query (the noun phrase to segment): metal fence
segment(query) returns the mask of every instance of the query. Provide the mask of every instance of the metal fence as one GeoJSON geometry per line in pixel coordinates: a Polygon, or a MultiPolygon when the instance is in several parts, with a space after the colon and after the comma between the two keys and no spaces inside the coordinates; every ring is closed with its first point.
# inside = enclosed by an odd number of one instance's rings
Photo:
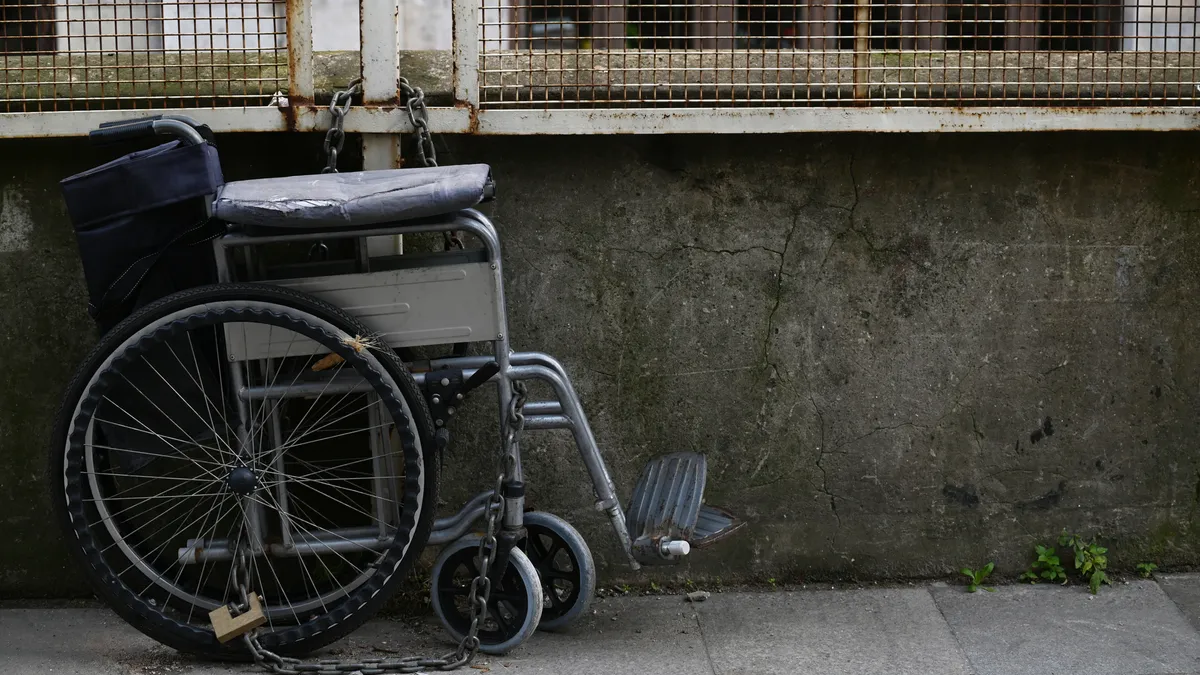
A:
{"type": "Polygon", "coordinates": [[[480,19],[484,50],[480,72],[481,105],[486,108],[858,107],[973,106],[1194,106],[1198,96],[1195,0],[957,0],[525,0],[486,0],[480,19]]]}
{"type": "Polygon", "coordinates": [[[215,0],[0,0],[0,88],[5,112],[23,112],[157,107],[186,108],[259,104],[270,101],[275,92],[287,89],[286,9],[282,3],[215,0]]]}
{"type": "MultiPolygon", "coordinates": [[[[440,98],[451,103],[430,109],[430,125],[435,131],[464,133],[767,132],[829,130],[1190,129],[1198,127],[1197,0],[743,0],[421,0],[452,4],[453,26],[424,26],[423,31],[444,30],[452,46],[453,88],[440,98]]],[[[0,0],[0,137],[75,134],[137,111],[186,109],[218,130],[313,130],[330,122],[314,87],[313,0],[0,0]]],[[[358,68],[366,81],[364,102],[346,118],[346,131],[385,134],[411,131],[395,82],[400,50],[396,17],[445,16],[451,12],[398,12],[408,0],[318,0],[318,29],[332,21],[357,22],[358,68]]]]}

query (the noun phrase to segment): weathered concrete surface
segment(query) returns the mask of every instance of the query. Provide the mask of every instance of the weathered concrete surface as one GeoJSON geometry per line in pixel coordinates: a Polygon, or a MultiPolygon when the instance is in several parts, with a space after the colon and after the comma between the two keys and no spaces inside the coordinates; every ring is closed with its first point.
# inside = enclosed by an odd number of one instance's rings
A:
{"type": "Polygon", "coordinates": [[[755,595],[716,595],[696,608],[715,672],[727,674],[847,673],[967,675],[972,672],[950,629],[926,588],[770,593],[755,595]]]}
{"type": "MultiPolygon", "coordinates": [[[[565,359],[587,401],[619,487],[628,492],[648,457],[678,448],[710,455],[709,501],[726,505],[752,522],[747,533],[694,561],[685,573],[789,578],[943,574],[975,561],[996,560],[1002,575],[1023,570],[1034,543],[1068,529],[1108,536],[1114,566],[1155,559],[1164,565],[1195,564],[1200,553],[1200,456],[1195,447],[1197,372],[1195,301],[1200,272],[1196,140],[1180,135],[1055,134],[966,136],[832,136],[534,140],[496,139],[467,143],[455,161],[491,160],[501,189],[497,217],[505,238],[517,345],[544,349],[565,359]]],[[[580,465],[565,442],[530,446],[535,504],[561,510],[581,522],[605,562],[619,559],[579,484],[580,465]]]]}
{"type": "Polygon", "coordinates": [[[1200,631],[1200,574],[1174,574],[1172,575],[1161,575],[1158,579],[1159,585],[1196,629],[1200,631]]]}
{"type": "MultiPolygon", "coordinates": [[[[1031,674],[1082,675],[1087,674],[1182,675],[1200,672],[1200,635],[1183,620],[1153,581],[1105,589],[1094,599],[1080,588],[1002,586],[996,593],[967,594],[963,588],[868,588],[856,590],[713,594],[707,602],[691,606],[678,596],[598,598],[593,611],[562,632],[537,634],[505,656],[480,655],[474,665],[480,671],[516,675],[654,675],[796,673],[954,675],[1031,674]]],[[[68,673],[74,675],[222,675],[256,672],[249,666],[206,663],[185,657],[150,641],[103,608],[0,608],[0,673],[68,673]]],[[[454,645],[432,617],[401,620],[378,618],[313,657],[355,661],[447,653],[454,645]]]]}
{"type": "MultiPolygon", "coordinates": [[[[493,212],[504,237],[515,346],[555,353],[573,373],[619,489],[626,498],[647,458],[676,449],[700,450],[710,455],[708,501],[729,507],[751,523],[737,538],[694,556],[690,566],[651,574],[740,579],[940,575],[993,559],[1001,576],[1022,572],[1035,542],[1054,538],[1062,529],[1106,536],[1114,568],[1154,559],[1163,569],[1200,563],[1200,453],[1196,449],[1200,351],[1194,339],[1200,274],[1200,140],[1185,134],[1047,134],[1023,135],[450,139],[444,162],[490,161],[501,188],[493,212]]],[[[25,221],[6,216],[4,232],[28,232],[32,247],[0,255],[0,336],[6,356],[0,375],[0,523],[16,545],[0,547],[0,594],[56,593],[68,587],[36,477],[57,394],[90,338],[73,244],[53,181],[98,159],[70,140],[0,144],[0,189],[29,205],[25,221]]],[[[526,447],[532,506],[562,514],[584,531],[608,580],[625,573],[608,525],[591,507],[582,464],[565,434],[530,434],[526,447]]],[[[289,150],[294,139],[264,136],[223,141],[225,172],[232,178],[317,166],[316,144],[289,150]]],[[[489,480],[491,430],[481,424],[462,429],[445,468],[447,506],[489,480]]],[[[475,420],[491,412],[482,399],[465,412],[475,420]]]]}
{"type": "Polygon", "coordinates": [[[1104,588],[1093,597],[1085,588],[1050,585],[1003,587],[996,592],[968,594],[955,587],[934,588],[933,596],[978,675],[1032,675],[1036,673],[1088,673],[1096,675],[1141,675],[1191,673],[1200,671],[1200,635],[1181,615],[1173,603],[1154,582],[1137,580],[1104,588]]]}

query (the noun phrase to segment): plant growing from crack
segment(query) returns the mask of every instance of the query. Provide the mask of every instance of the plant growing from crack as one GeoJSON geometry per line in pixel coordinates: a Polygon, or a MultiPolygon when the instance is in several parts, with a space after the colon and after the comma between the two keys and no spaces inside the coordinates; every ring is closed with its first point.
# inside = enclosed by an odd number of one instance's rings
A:
{"type": "MultiPolygon", "coordinates": [[[[1064,529],[1058,540],[1059,546],[1073,555],[1074,570],[1087,584],[1092,595],[1098,593],[1100,586],[1111,583],[1107,573],[1107,548],[1098,545],[1094,539],[1089,540],[1079,535],[1069,533],[1064,529]]],[[[1038,545],[1036,551],[1038,558],[1019,579],[1035,583],[1040,580],[1055,581],[1065,584],[1069,582],[1068,574],[1054,548],[1038,545]]]]}
{"type": "Polygon", "coordinates": [[[1136,569],[1140,577],[1147,580],[1153,576],[1158,567],[1154,562],[1141,562],[1136,565],[1136,569]]]}
{"type": "Polygon", "coordinates": [[[1111,584],[1107,574],[1107,548],[1099,546],[1094,540],[1087,540],[1077,535],[1070,535],[1064,530],[1059,539],[1060,545],[1071,547],[1075,554],[1075,567],[1082,577],[1088,581],[1090,593],[1096,594],[1101,584],[1111,584]]]}
{"type": "Polygon", "coordinates": [[[1068,583],[1067,575],[1054,548],[1038,545],[1035,550],[1037,559],[1026,572],[1020,576],[1020,580],[1036,584],[1039,580],[1054,581],[1059,581],[1063,584],[1068,583]]]}
{"type": "Polygon", "coordinates": [[[986,579],[990,576],[994,569],[994,563],[990,562],[981,568],[976,570],[966,567],[962,568],[959,572],[968,578],[968,584],[967,588],[968,592],[974,593],[980,588],[989,592],[994,592],[997,590],[993,587],[986,587],[982,585],[986,579]]]}

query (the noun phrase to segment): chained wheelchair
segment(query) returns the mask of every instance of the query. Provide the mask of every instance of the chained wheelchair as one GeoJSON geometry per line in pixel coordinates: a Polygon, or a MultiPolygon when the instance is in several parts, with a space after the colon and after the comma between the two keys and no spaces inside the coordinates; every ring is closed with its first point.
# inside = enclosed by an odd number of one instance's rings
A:
{"type": "Polygon", "coordinates": [[[564,366],[544,353],[511,351],[497,229],[474,207],[495,197],[487,165],[319,174],[225,183],[209,128],[182,116],[160,116],[101,127],[90,135],[101,143],[171,139],[62,181],[83,261],[92,314],[104,334],[67,388],[50,447],[50,488],[65,537],[96,594],[130,624],[166,646],[207,657],[256,660],[283,673],[300,657],[349,634],[382,607],[428,545],[442,546],[431,573],[430,604],[459,649],[442,657],[375,664],[383,672],[456,667],[477,653],[505,654],[540,629],[559,629],[585,613],[596,590],[596,569],[586,541],[569,523],[551,514],[527,510],[519,438],[534,430],[570,430],[594,488],[597,509],[606,514],[631,567],[674,563],[742,526],[732,514],[704,503],[706,460],[696,453],[674,453],[649,462],[624,509],[564,366]],[[469,397],[484,385],[497,388],[500,434],[497,479],[453,514],[437,515],[440,456],[469,397]],[[425,233],[464,235],[468,244],[425,253],[371,256],[367,242],[425,233]],[[526,382],[546,382],[554,395],[547,400],[528,400],[526,382]],[[452,348],[445,357],[417,360],[417,349],[452,348]],[[485,345],[486,356],[467,355],[470,343],[485,345]]]}

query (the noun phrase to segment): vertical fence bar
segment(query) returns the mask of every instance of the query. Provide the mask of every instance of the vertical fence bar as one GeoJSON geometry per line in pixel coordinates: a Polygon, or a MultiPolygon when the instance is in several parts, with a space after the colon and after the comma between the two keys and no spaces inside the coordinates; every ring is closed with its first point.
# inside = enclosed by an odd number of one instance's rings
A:
{"type": "Polygon", "coordinates": [[[311,8],[311,0],[286,0],[286,21],[289,70],[289,99],[296,103],[311,102],[314,96],[314,89],[311,8]]]}
{"type": "MultiPolygon", "coordinates": [[[[360,34],[360,72],[363,79],[363,98],[365,105],[396,105],[399,101],[398,81],[399,73],[399,0],[359,0],[360,34]]],[[[365,133],[361,136],[364,170],[378,170],[399,168],[401,164],[399,137],[394,134],[373,134],[365,133]]],[[[401,235],[366,238],[366,258],[403,253],[401,235]]]]}
{"type": "Polygon", "coordinates": [[[871,25],[871,7],[870,0],[855,0],[854,24],[855,34],[853,63],[854,99],[860,103],[865,101],[869,96],[870,62],[871,57],[869,44],[871,25]]]}
{"type": "Polygon", "coordinates": [[[359,0],[361,59],[361,74],[363,78],[363,98],[366,103],[395,103],[398,98],[398,27],[399,0],[359,0]]]}
{"type": "Polygon", "coordinates": [[[482,0],[453,0],[453,10],[454,97],[456,102],[468,104],[472,109],[478,108],[479,102],[480,22],[482,0]]]}

